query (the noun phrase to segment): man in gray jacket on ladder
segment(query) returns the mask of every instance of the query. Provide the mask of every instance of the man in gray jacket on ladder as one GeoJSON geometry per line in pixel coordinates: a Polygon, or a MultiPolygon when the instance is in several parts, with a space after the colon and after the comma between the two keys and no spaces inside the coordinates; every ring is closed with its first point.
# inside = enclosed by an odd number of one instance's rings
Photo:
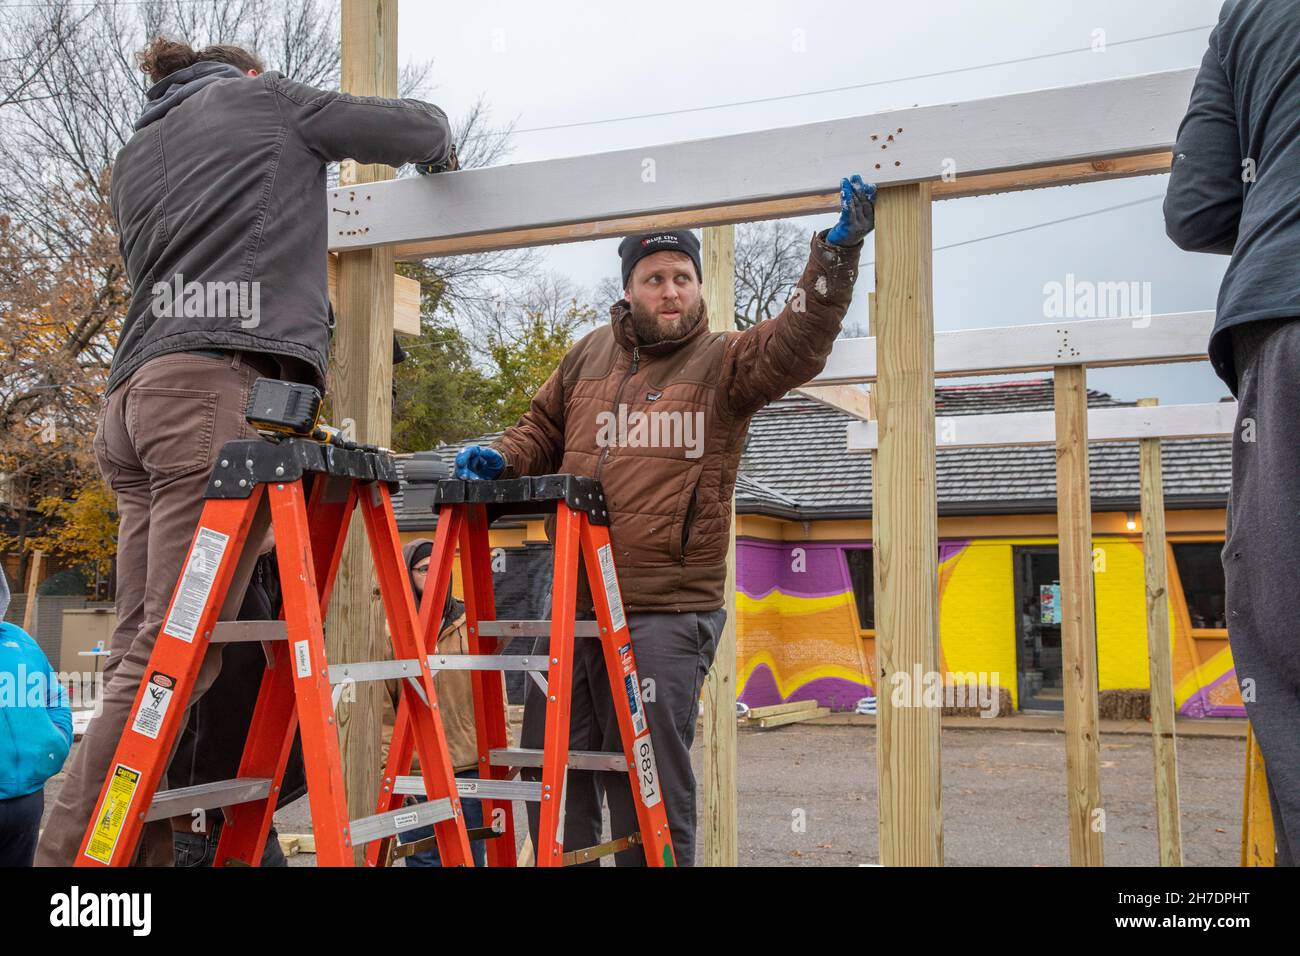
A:
{"type": "MultiPolygon", "coordinates": [[[[327,277],[327,163],[350,158],[362,163],[417,164],[424,173],[455,168],[449,125],[441,109],[420,101],[351,96],[312,88],[270,71],[251,52],[226,44],[195,51],[188,44],[159,38],[140,54],[140,66],[154,82],[134,132],[114,163],[111,198],[132,295],[108,379],[107,394],[94,444],[100,470],[116,494],[120,523],[117,560],[116,625],[104,678],[103,707],[76,750],[37,852],[37,865],[72,865],[132,706],[203,508],[202,493],[224,442],[256,437],[243,418],[250,389],[260,375],[325,386],[330,329],[327,277]]],[[[146,826],[138,857],[146,865],[172,865],[172,824],[164,820],[146,826]]],[[[235,573],[223,619],[238,609],[257,554],[251,547],[235,573]]],[[[203,665],[191,700],[201,697],[220,671],[220,645],[214,645],[203,665]]]]}

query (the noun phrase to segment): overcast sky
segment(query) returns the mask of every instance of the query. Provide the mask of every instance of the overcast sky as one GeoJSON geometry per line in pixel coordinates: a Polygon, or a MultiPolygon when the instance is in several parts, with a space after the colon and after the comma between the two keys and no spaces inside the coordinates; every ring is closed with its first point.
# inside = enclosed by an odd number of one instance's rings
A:
{"type": "MultiPolygon", "coordinates": [[[[1199,65],[1220,0],[1095,0],[1085,5],[1053,0],[912,0],[905,4],[864,2],[853,5],[807,0],[749,0],[745,3],[668,0],[639,4],[520,0],[451,4],[406,0],[400,4],[399,57],[433,60],[435,88],[429,97],[455,117],[483,94],[498,121],[518,121],[508,162],[522,162],[807,123],[918,105],[939,104],[1199,65]],[[696,108],[857,85],[875,85],[745,106],[696,108]],[[597,121],[673,110],[692,112],[623,121],[597,121]],[[1105,51],[1090,49],[1100,35],[1105,51]]],[[[1134,202],[1129,207],[938,251],[934,255],[935,319],[938,330],[1046,322],[1044,284],[1074,280],[1149,283],[1152,313],[1213,309],[1227,258],[1182,253],[1165,237],[1160,204],[1168,176],[1150,177],[935,203],[933,231],[936,248],[1134,202]]],[[[1164,403],[1214,401],[1228,393],[1206,363],[1138,369],[1091,370],[1088,383],[1126,400],[1153,394],[1164,403]]],[[[549,247],[545,265],[589,288],[618,271],[615,239],[549,247]]],[[[860,277],[848,322],[865,324],[872,269],[860,277]]],[[[833,215],[799,220],[810,230],[831,225],[833,215]]]]}

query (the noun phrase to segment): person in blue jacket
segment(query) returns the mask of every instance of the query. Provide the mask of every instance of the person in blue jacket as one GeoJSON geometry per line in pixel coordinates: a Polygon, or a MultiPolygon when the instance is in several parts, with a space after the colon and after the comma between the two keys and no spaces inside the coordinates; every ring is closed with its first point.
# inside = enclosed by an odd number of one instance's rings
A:
{"type": "Polygon", "coordinates": [[[11,598],[4,572],[0,568],[0,867],[32,866],[44,805],[44,785],[47,779],[60,771],[72,745],[72,716],[65,691],[37,642],[20,627],[2,622],[11,598]]]}

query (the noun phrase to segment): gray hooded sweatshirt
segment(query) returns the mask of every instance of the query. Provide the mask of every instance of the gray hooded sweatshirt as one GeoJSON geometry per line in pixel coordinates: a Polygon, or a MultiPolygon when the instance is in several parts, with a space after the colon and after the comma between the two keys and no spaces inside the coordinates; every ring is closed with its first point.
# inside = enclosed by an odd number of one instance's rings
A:
{"type": "Polygon", "coordinates": [[[1211,35],[1174,148],[1174,160],[1164,207],[1167,234],[1184,250],[1230,255],[1230,261],[1220,288],[1209,356],[1216,373],[1236,395],[1238,370],[1233,367],[1231,337],[1224,333],[1236,324],[1300,316],[1300,0],[1227,0],[1211,35]]]}
{"type": "Polygon", "coordinates": [[[151,88],[134,136],[119,153],[112,172],[111,201],[131,289],[130,303],[108,380],[110,392],[150,358],[171,352],[220,349],[269,353],[297,372],[284,375],[323,387],[329,344],[326,163],[350,158],[362,163],[445,165],[451,145],[448,120],[438,107],[414,100],[354,96],[319,90],[270,72],[251,78],[226,63],[202,62],[170,74],[151,88]]]}

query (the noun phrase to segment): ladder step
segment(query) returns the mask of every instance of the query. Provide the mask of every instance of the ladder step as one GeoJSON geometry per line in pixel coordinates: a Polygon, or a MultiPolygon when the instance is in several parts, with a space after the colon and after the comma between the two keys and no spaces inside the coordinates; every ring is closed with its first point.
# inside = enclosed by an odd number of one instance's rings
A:
{"type": "Polygon", "coordinates": [[[449,798],[441,798],[354,820],[349,824],[352,844],[356,846],[419,827],[451,819],[453,815],[449,798]]]}
{"type": "MultiPolygon", "coordinates": [[[[399,834],[399,840],[392,846],[391,859],[396,860],[411,856],[417,853],[426,852],[437,847],[436,836],[423,839],[408,843],[401,842],[399,834]]],[[[482,841],[499,838],[504,834],[489,827],[467,828],[467,835],[470,842],[482,841]]]]}
{"type": "MultiPolygon", "coordinates": [[[[486,620],[478,622],[479,635],[483,637],[548,637],[551,632],[551,620],[486,620]]],[[[578,637],[600,637],[598,622],[594,621],[576,621],[574,634],[578,637]]]]}
{"type": "Polygon", "coordinates": [[[639,832],[635,832],[625,837],[612,840],[590,847],[564,853],[562,857],[562,865],[567,867],[584,863],[628,849],[634,846],[640,845],[644,842],[639,832]]]}
{"type": "MultiPolygon", "coordinates": [[[[572,769],[591,770],[602,770],[626,772],[629,768],[624,754],[615,752],[569,751],[567,766],[572,769]]],[[[496,748],[489,752],[490,765],[497,766],[539,768],[543,765],[543,751],[539,749],[515,748],[496,748]]]]}
{"type": "Polygon", "coordinates": [[[251,802],[266,798],[270,792],[271,782],[269,778],[235,778],[165,791],[156,793],[146,817],[146,822],[180,816],[189,816],[195,810],[209,810],[251,802]]]}
{"type": "Polygon", "coordinates": [[[332,686],[348,682],[357,683],[380,680],[415,678],[420,677],[420,670],[416,659],[404,659],[340,664],[330,664],[329,669],[329,679],[332,686]]]}
{"type": "Polygon", "coordinates": [[[284,620],[274,621],[223,621],[216,624],[209,639],[210,643],[240,643],[287,640],[287,626],[284,620]]]}
{"type": "MultiPolygon", "coordinates": [[[[479,779],[480,778],[457,778],[457,789],[461,798],[541,801],[541,781],[479,779]]],[[[397,777],[393,792],[401,794],[425,795],[424,779],[417,775],[397,777]]]]}
{"type": "MultiPolygon", "coordinates": [[[[445,670],[514,671],[548,671],[549,663],[545,655],[520,656],[516,655],[429,655],[428,666],[434,672],[445,670]]],[[[332,665],[329,669],[330,682],[335,685],[349,681],[356,683],[377,680],[402,679],[409,677],[418,677],[420,672],[415,659],[405,659],[332,665]]]]}
{"type": "Polygon", "coordinates": [[[539,671],[544,673],[550,667],[547,656],[535,654],[530,656],[504,655],[439,655],[433,654],[428,657],[428,665],[432,671],[449,670],[539,671]]]}

